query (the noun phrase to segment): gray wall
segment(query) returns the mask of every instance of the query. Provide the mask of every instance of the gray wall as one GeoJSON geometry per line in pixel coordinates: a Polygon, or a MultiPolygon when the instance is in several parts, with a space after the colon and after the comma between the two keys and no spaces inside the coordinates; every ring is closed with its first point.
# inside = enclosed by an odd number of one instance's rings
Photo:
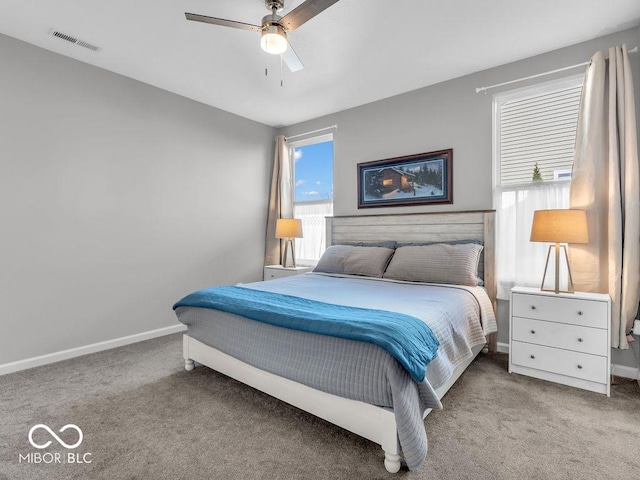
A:
{"type": "MultiPolygon", "coordinates": [[[[499,83],[585,62],[597,51],[624,43],[631,49],[640,44],[640,29],[635,28],[435,85],[281,129],[280,134],[293,135],[338,123],[338,129],[334,136],[335,169],[334,174],[334,215],[370,214],[435,211],[492,209],[492,94],[583,72],[584,67],[553,75],[492,90],[487,94],[475,94],[475,88],[499,83]],[[454,201],[453,205],[401,207],[357,210],[357,163],[437,150],[453,148],[454,182],[454,201]]],[[[499,307],[499,342],[508,343],[508,302],[501,301],[499,307]]],[[[640,108],[640,75],[638,54],[630,54],[636,86],[636,104],[640,108]]],[[[637,366],[635,358],[628,352],[615,352],[615,360],[630,366],[637,366]]]]}
{"type": "Polygon", "coordinates": [[[269,181],[275,131],[268,127],[0,35],[0,306],[0,364],[169,326],[178,323],[171,309],[172,303],[196,288],[261,279],[269,181]]]}
{"type": "MultiPolygon", "coordinates": [[[[170,303],[201,286],[260,279],[274,129],[0,35],[0,232],[0,364],[176,324],[170,303]]],[[[586,61],[597,50],[625,42],[631,48],[640,44],[640,29],[636,28],[285,128],[280,132],[291,135],[338,123],[339,129],[335,134],[335,215],[478,209],[491,208],[491,95],[475,94],[475,88],[586,61]],[[356,163],[446,148],[454,148],[454,205],[376,209],[359,212],[357,208],[356,163]]],[[[500,341],[507,343],[508,302],[499,302],[500,341]]],[[[636,366],[630,352],[614,352],[614,362],[636,366]]],[[[637,55],[632,55],[636,88],[640,80],[637,55]]]]}

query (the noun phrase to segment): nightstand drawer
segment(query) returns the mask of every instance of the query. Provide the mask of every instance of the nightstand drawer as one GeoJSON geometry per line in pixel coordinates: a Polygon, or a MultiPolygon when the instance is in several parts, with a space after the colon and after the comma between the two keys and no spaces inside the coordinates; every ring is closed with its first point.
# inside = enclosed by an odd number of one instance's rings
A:
{"type": "Polygon", "coordinates": [[[512,341],[511,348],[511,360],[514,364],[582,379],[604,384],[608,384],[608,372],[607,357],[603,357],[537,345],[512,341]]]}
{"type": "Polygon", "coordinates": [[[303,274],[312,271],[313,267],[308,266],[286,267],[286,268],[280,265],[269,265],[264,268],[263,278],[265,281],[303,274]]]}
{"type": "Polygon", "coordinates": [[[513,316],[545,320],[550,320],[565,323],[604,329],[608,329],[608,304],[604,302],[572,298],[512,293],[512,310],[513,316]]]}
{"type": "Polygon", "coordinates": [[[607,336],[607,330],[579,326],[517,317],[512,318],[512,340],[559,348],[597,355],[606,357],[610,348],[607,336]]]}
{"type": "Polygon", "coordinates": [[[265,269],[264,278],[265,280],[269,280],[274,279],[287,277],[292,275],[292,273],[286,270],[265,269]]]}

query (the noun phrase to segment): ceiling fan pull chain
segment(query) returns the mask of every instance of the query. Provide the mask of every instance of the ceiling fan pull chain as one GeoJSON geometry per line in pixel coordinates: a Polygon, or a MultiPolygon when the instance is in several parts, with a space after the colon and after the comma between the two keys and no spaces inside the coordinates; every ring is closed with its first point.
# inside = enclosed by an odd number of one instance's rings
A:
{"type": "Polygon", "coordinates": [[[283,87],[283,56],[284,55],[280,54],[280,75],[281,79],[280,82],[280,86],[283,87]]]}

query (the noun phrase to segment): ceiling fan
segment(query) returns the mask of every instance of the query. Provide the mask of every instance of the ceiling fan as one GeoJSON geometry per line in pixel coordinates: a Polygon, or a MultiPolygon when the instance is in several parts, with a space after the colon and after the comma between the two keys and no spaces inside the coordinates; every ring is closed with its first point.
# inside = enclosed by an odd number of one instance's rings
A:
{"type": "Polygon", "coordinates": [[[284,0],[265,0],[265,6],[272,13],[262,18],[261,25],[257,25],[191,13],[185,13],[186,20],[195,21],[253,31],[261,33],[261,47],[265,52],[276,55],[282,55],[282,59],[292,73],[302,69],[303,65],[287,40],[287,34],[293,31],[338,1],[339,0],[307,0],[294,9],[283,17],[276,14],[284,9],[284,0]]]}

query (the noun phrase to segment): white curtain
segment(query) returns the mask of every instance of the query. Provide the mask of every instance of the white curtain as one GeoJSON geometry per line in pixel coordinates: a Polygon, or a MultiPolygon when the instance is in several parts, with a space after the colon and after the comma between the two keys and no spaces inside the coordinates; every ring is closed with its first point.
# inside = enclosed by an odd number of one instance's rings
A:
{"type": "Polygon", "coordinates": [[[276,222],[278,218],[293,218],[293,183],[292,168],[289,155],[289,147],[285,138],[283,135],[276,136],[275,147],[274,160],[270,193],[268,217],[265,242],[265,265],[276,265],[281,263],[282,251],[281,246],[282,240],[275,238],[276,222]]]}
{"type": "Polygon", "coordinates": [[[295,238],[296,252],[299,263],[304,263],[315,264],[320,258],[326,247],[326,216],[333,216],[333,200],[325,201],[303,202],[294,205],[294,218],[302,220],[303,238],[295,238]]]}
{"type": "Polygon", "coordinates": [[[576,142],[576,152],[573,168],[570,201],[571,208],[586,209],[589,232],[589,245],[574,245],[570,251],[570,262],[576,290],[608,293],[612,300],[612,347],[628,348],[627,334],[638,308],[640,280],[640,232],[639,227],[640,179],[638,161],[634,92],[629,59],[626,45],[610,48],[608,63],[601,51],[593,56],[585,74],[576,142]]]}
{"type": "MultiPolygon", "coordinates": [[[[496,244],[500,246],[496,252],[496,263],[498,283],[497,298],[508,300],[510,291],[515,285],[524,286],[539,287],[542,280],[548,248],[548,244],[529,241],[534,211],[545,209],[560,209],[567,208],[569,203],[569,182],[540,182],[520,186],[496,187],[494,203],[496,210],[496,244]]],[[[561,271],[561,283],[566,284],[566,273],[561,271]]]]}

